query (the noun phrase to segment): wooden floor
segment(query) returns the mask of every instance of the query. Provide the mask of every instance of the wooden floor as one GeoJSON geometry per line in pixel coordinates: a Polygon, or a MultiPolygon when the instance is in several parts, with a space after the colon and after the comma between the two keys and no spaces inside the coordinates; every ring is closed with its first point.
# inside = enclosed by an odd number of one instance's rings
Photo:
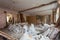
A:
{"type": "Polygon", "coordinates": [[[2,30],[4,29],[0,30],[0,35],[10,40],[17,40],[15,38],[11,36],[9,31],[7,30],[2,30]]]}

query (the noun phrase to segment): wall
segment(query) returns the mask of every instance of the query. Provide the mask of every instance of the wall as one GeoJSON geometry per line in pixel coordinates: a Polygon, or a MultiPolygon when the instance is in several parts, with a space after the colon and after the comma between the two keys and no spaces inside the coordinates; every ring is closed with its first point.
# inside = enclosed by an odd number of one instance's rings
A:
{"type": "Polygon", "coordinates": [[[17,21],[17,12],[10,10],[0,8],[0,28],[4,28],[6,26],[7,18],[7,14],[12,14],[12,15],[14,18],[14,22],[17,21]],[[4,13],[5,10],[7,13],[4,13]]]}
{"type": "MultiPolygon", "coordinates": [[[[30,23],[33,23],[33,24],[46,23],[48,22],[48,19],[49,17],[48,18],[47,17],[45,17],[45,15],[44,16],[40,16],[40,15],[39,16],[37,15],[37,16],[27,16],[27,21],[30,24],[30,23]]],[[[49,15],[48,16],[49,16],[49,15]]]]}
{"type": "Polygon", "coordinates": [[[8,21],[6,22],[10,23],[9,22],[10,17],[12,19],[12,23],[16,23],[20,20],[17,19],[19,19],[19,15],[15,13],[11,13],[7,12],[8,21]]]}
{"type": "Polygon", "coordinates": [[[0,11],[0,28],[4,28],[6,25],[6,15],[1,9],[0,11]]]}
{"type": "Polygon", "coordinates": [[[27,21],[29,24],[34,23],[32,24],[36,24],[36,20],[37,22],[36,17],[37,16],[27,16],[27,21]]]}

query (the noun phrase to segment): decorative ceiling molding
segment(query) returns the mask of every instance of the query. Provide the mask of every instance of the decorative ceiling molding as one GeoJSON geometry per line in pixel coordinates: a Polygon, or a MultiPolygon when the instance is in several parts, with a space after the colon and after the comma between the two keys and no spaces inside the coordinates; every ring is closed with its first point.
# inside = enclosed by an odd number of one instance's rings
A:
{"type": "Polygon", "coordinates": [[[22,10],[19,12],[24,12],[30,10],[38,8],[49,5],[55,3],[57,3],[57,1],[52,1],[52,2],[45,4],[44,4],[37,6],[30,8],[23,10],[22,10]]]}

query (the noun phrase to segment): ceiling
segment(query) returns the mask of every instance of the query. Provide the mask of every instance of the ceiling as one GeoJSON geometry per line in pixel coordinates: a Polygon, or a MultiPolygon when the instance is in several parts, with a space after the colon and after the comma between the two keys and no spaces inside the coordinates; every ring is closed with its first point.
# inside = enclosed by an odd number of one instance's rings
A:
{"type": "MultiPolygon", "coordinates": [[[[3,8],[12,10],[17,11],[25,10],[30,8],[35,7],[40,5],[49,3],[53,1],[57,1],[55,0],[0,0],[0,7],[3,8]]],[[[52,4],[38,8],[30,10],[28,10],[21,13],[27,14],[31,14],[42,15],[51,14],[53,8],[54,10],[57,6],[57,3],[54,3],[52,4]]]]}

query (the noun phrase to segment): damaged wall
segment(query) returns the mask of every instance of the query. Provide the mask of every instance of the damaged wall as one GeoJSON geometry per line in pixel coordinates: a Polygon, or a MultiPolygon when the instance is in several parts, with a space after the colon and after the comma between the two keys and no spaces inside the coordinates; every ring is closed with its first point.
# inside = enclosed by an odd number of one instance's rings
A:
{"type": "Polygon", "coordinates": [[[4,28],[7,24],[6,25],[7,19],[7,14],[10,14],[11,13],[14,18],[14,24],[17,20],[17,12],[10,10],[0,8],[0,28],[4,28]],[[6,11],[6,13],[3,12],[6,11]]]}
{"type": "Polygon", "coordinates": [[[4,28],[6,25],[6,15],[1,9],[0,11],[0,28],[4,28]]]}

